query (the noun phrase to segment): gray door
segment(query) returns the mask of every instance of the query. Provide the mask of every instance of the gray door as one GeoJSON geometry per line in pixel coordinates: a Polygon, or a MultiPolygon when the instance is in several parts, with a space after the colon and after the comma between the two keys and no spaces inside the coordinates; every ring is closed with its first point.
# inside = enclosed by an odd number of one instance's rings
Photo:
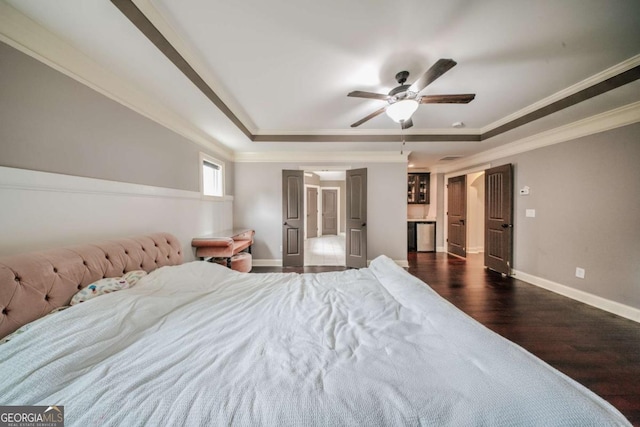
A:
{"type": "Polygon", "coordinates": [[[282,170],[282,182],[283,188],[282,192],[283,224],[283,233],[282,248],[283,266],[304,266],[304,218],[303,213],[304,203],[303,199],[304,193],[304,171],[300,170],[282,170]]]}
{"type": "Polygon", "coordinates": [[[507,275],[511,274],[512,259],[513,223],[513,189],[512,164],[502,165],[485,171],[485,266],[490,269],[507,275]]]}
{"type": "Polygon", "coordinates": [[[307,238],[317,237],[318,233],[318,192],[317,188],[313,187],[307,187],[307,212],[306,221],[307,238]]]}
{"type": "Polygon", "coordinates": [[[466,175],[455,177],[449,179],[447,187],[448,201],[448,223],[447,252],[466,258],[466,175]]]}
{"type": "Polygon", "coordinates": [[[367,169],[346,170],[346,225],[345,229],[346,233],[346,266],[354,268],[362,268],[367,266],[367,230],[366,226],[367,218],[367,169]]]}
{"type": "Polygon", "coordinates": [[[338,235],[338,201],[337,190],[322,189],[322,235],[338,235]]]}

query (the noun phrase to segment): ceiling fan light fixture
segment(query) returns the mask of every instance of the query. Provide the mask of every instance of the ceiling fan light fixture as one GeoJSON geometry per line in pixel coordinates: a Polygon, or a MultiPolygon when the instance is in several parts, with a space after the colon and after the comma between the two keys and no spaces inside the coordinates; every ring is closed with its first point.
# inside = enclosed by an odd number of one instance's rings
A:
{"type": "Polygon", "coordinates": [[[418,109],[419,103],[414,99],[405,99],[396,102],[390,105],[386,109],[386,114],[393,120],[398,123],[401,123],[410,119],[413,113],[418,109]]]}

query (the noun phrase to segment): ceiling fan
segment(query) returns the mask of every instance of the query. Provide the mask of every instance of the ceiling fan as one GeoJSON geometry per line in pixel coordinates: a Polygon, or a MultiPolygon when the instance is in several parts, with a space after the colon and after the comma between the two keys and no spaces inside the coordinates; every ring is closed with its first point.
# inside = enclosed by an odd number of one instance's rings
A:
{"type": "Polygon", "coordinates": [[[457,104],[468,103],[475,98],[475,94],[437,95],[429,95],[419,96],[419,92],[457,64],[453,59],[440,59],[431,67],[416,81],[410,85],[405,83],[409,75],[409,71],[400,71],[395,77],[399,85],[390,91],[388,95],[362,91],[352,91],[346,96],[373,99],[385,100],[389,104],[350,125],[356,127],[385,112],[395,121],[401,124],[402,130],[413,126],[411,116],[417,109],[419,104],[436,103],[448,103],[457,104]]]}

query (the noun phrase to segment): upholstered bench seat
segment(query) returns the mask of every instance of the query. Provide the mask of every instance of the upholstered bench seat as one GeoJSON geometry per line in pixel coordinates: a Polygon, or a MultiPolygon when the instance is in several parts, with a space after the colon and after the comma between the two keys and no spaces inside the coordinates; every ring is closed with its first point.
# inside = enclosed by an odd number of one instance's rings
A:
{"type": "Polygon", "coordinates": [[[254,230],[242,229],[239,230],[227,230],[217,233],[192,239],[192,245],[196,250],[196,256],[202,259],[213,258],[211,259],[220,258],[225,259],[227,266],[233,268],[233,257],[245,252],[250,256],[248,257],[237,258],[235,262],[239,265],[245,265],[237,271],[251,271],[251,245],[253,244],[254,230]],[[246,266],[248,263],[248,270],[246,266]]]}
{"type": "Polygon", "coordinates": [[[197,240],[192,240],[192,246],[196,248],[196,256],[200,258],[217,257],[230,257],[250,247],[252,243],[252,240],[235,240],[231,238],[217,238],[219,239],[197,240]]]}

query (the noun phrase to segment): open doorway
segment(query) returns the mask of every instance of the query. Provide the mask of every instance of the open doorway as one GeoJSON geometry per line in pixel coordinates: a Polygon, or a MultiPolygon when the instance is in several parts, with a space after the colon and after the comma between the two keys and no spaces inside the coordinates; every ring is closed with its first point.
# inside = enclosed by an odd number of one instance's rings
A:
{"type": "Polygon", "coordinates": [[[447,183],[446,200],[445,204],[446,208],[447,220],[446,234],[447,252],[465,258],[467,254],[484,252],[485,232],[485,170],[480,170],[467,173],[457,174],[445,177],[447,183]]]}
{"type": "Polygon", "coordinates": [[[305,216],[304,266],[345,266],[345,235],[346,213],[346,172],[337,170],[328,171],[318,170],[305,171],[305,216]]]}
{"type": "Polygon", "coordinates": [[[483,170],[479,172],[473,173],[467,175],[467,216],[467,238],[466,253],[484,253],[485,207],[485,174],[483,170]]]}

